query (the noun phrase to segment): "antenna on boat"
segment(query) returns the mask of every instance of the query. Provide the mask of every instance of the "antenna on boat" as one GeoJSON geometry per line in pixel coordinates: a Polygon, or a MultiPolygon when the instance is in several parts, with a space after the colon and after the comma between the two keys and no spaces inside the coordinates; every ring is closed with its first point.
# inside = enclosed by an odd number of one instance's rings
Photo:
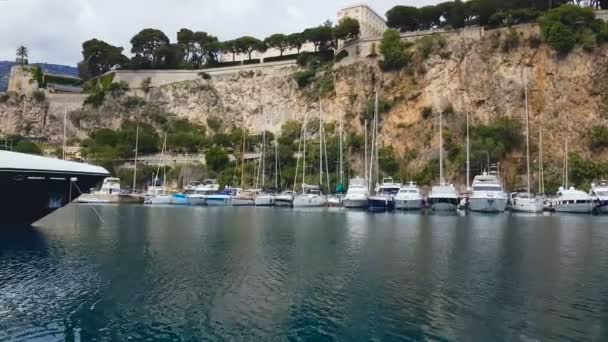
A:
{"type": "Polygon", "coordinates": [[[136,129],[136,133],[135,152],[134,164],[133,183],[133,187],[132,192],[135,192],[136,190],[137,163],[138,153],[139,130],[139,123],[137,123],[136,129]]]}

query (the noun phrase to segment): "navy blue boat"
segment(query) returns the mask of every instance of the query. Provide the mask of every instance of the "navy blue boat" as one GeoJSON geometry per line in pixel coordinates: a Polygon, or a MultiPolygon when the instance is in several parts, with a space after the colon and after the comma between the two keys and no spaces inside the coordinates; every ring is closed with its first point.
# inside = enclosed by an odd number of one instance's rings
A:
{"type": "Polygon", "coordinates": [[[0,226],[9,225],[29,225],[37,221],[74,200],[83,192],[87,192],[110,174],[103,168],[85,164],[6,151],[0,151],[0,187],[2,191],[0,198],[1,213],[0,218],[0,226]]]}
{"type": "Polygon", "coordinates": [[[369,196],[368,207],[368,211],[376,212],[391,211],[395,209],[395,202],[394,198],[399,191],[401,187],[401,183],[395,183],[391,177],[383,179],[383,184],[377,187],[376,192],[376,196],[369,196]]]}

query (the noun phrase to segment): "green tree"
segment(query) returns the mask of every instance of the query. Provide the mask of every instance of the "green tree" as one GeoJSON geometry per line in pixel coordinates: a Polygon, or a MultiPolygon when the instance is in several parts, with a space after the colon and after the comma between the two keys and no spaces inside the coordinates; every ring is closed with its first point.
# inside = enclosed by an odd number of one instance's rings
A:
{"type": "Polygon", "coordinates": [[[141,31],[131,39],[132,48],[131,51],[135,55],[133,60],[135,67],[142,68],[154,68],[158,66],[160,57],[159,50],[164,46],[169,45],[170,40],[162,31],[155,29],[148,28],[141,31]]]}
{"type": "Polygon", "coordinates": [[[420,23],[420,12],[417,7],[405,6],[395,6],[386,13],[388,27],[396,29],[402,32],[409,31],[413,31],[417,29],[420,23]]]}
{"type": "Polygon", "coordinates": [[[255,51],[263,52],[266,51],[266,46],[263,42],[256,38],[249,36],[242,36],[244,37],[237,38],[235,42],[239,52],[247,54],[249,60],[253,59],[252,58],[251,54],[255,51]]]}
{"type": "Polygon", "coordinates": [[[192,62],[196,51],[194,33],[191,29],[182,28],[177,34],[177,43],[183,51],[184,61],[187,64],[192,62]]]}
{"type": "Polygon", "coordinates": [[[23,46],[19,46],[16,51],[16,55],[19,60],[21,65],[23,65],[27,64],[27,60],[29,55],[29,51],[27,47],[23,46]]]}
{"type": "Polygon", "coordinates": [[[565,54],[572,50],[577,43],[585,43],[586,46],[593,45],[589,40],[595,40],[597,43],[597,34],[604,32],[607,24],[595,19],[595,15],[592,9],[580,7],[575,5],[563,5],[550,10],[541,17],[540,21],[542,36],[554,49],[561,53],[565,54]]]}
{"type": "Polygon", "coordinates": [[[346,18],[341,19],[337,26],[334,29],[334,35],[336,39],[345,40],[345,41],[354,40],[358,38],[360,34],[360,25],[358,20],[348,17],[344,17],[346,18]]]}
{"type": "Polygon", "coordinates": [[[389,28],[384,34],[381,42],[380,51],[384,57],[382,61],[380,61],[380,65],[383,70],[397,70],[406,66],[409,62],[409,56],[406,51],[406,46],[401,40],[399,32],[389,28]]]}
{"type": "Polygon", "coordinates": [[[291,49],[296,49],[297,53],[298,54],[299,54],[302,47],[305,42],[305,40],[302,34],[300,33],[294,33],[287,36],[287,40],[291,49]]]}
{"type": "Polygon", "coordinates": [[[307,29],[302,33],[302,35],[306,41],[313,43],[315,51],[321,51],[330,49],[332,47],[333,37],[333,28],[326,25],[319,26],[307,29]]]}
{"type": "Polygon", "coordinates": [[[264,42],[267,46],[279,50],[280,54],[281,57],[286,49],[287,50],[290,46],[290,43],[287,36],[283,34],[273,34],[265,39],[264,42]]]}
{"type": "Polygon", "coordinates": [[[210,169],[216,172],[220,172],[225,169],[230,165],[230,160],[227,152],[223,148],[217,147],[213,147],[205,154],[206,164],[210,169]]]}
{"type": "Polygon", "coordinates": [[[82,45],[82,52],[83,60],[78,64],[79,74],[82,79],[89,79],[101,75],[111,70],[123,67],[128,64],[129,60],[127,57],[122,54],[124,48],[113,46],[103,41],[96,39],[91,39],[86,41],[82,45]]]}
{"type": "Polygon", "coordinates": [[[22,140],[17,143],[17,144],[14,149],[15,152],[31,154],[38,155],[42,155],[42,151],[40,147],[34,142],[27,140],[22,140]]]}
{"type": "Polygon", "coordinates": [[[209,65],[217,62],[217,54],[220,52],[221,48],[218,38],[207,33],[208,32],[196,31],[193,36],[194,42],[196,61],[195,65],[199,66],[205,64],[209,65]]]}

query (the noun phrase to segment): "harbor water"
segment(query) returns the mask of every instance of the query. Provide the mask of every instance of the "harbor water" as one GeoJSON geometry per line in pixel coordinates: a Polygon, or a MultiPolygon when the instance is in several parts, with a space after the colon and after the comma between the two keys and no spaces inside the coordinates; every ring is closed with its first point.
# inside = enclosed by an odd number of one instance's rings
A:
{"type": "Polygon", "coordinates": [[[373,214],[335,209],[285,210],[271,208],[100,206],[72,205],[41,221],[36,227],[1,229],[0,234],[0,341],[221,341],[225,340],[266,341],[398,341],[405,340],[526,341],[543,340],[608,341],[608,217],[564,215],[489,215],[441,216],[406,213],[373,214]]]}

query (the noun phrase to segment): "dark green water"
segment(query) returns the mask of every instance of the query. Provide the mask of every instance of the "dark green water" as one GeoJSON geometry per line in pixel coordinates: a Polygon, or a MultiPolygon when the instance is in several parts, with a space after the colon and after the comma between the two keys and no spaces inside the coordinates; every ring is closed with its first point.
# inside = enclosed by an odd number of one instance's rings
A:
{"type": "Polygon", "coordinates": [[[240,340],[253,341],[282,340],[324,341],[463,340],[467,341],[608,340],[608,217],[572,216],[434,216],[312,210],[308,211],[244,208],[97,207],[106,222],[102,224],[89,207],[67,208],[33,228],[0,231],[0,341],[91,341],[159,341],[240,340]]]}

